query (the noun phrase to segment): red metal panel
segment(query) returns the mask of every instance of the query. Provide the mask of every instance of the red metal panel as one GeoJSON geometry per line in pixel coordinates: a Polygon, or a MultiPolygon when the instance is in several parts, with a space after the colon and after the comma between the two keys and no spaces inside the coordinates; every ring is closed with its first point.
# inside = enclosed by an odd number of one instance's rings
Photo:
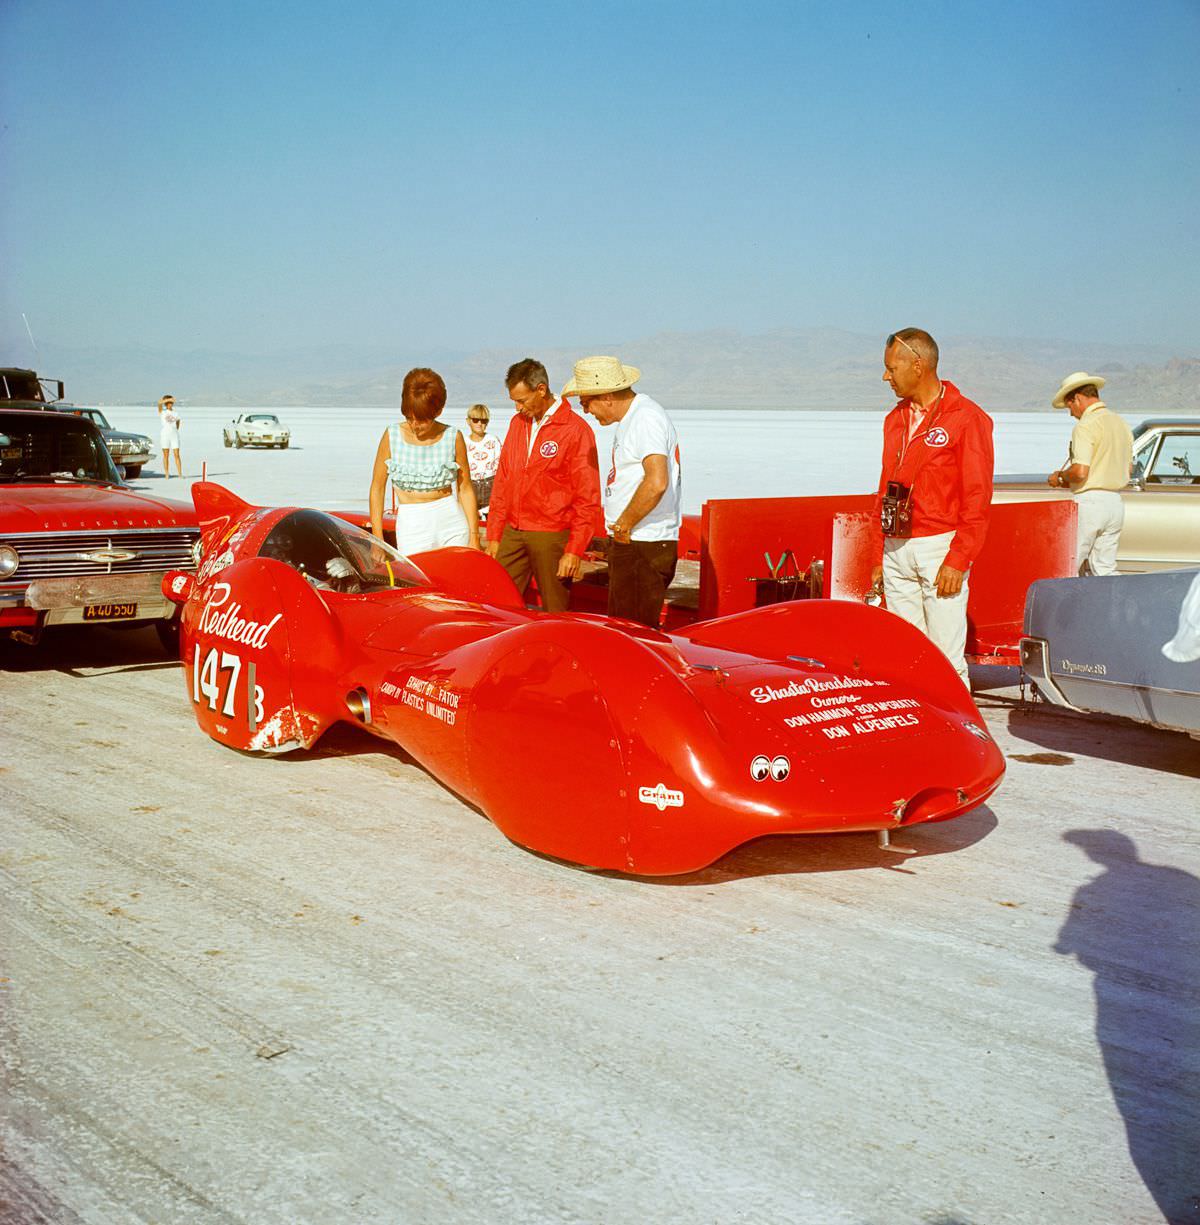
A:
{"type": "MultiPolygon", "coordinates": [[[[871,571],[878,562],[878,539],[873,530],[871,494],[834,497],[717,500],[704,504],[699,619],[706,620],[752,608],[755,596],[753,578],[766,576],[785,550],[792,550],[802,570],[816,560],[825,564],[824,594],[833,599],[861,600],[869,588],[871,571]]],[[[968,655],[1016,663],[1026,591],[1035,579],[1068,576],[1075,572],[1076,510],[1072,501],[994,504],[986,543],[971,572],[968,611],[968,655]]]]}
{"type": "Polygon", "coordinates": [[[968,654],[975,656],[1000,656],[1014,664],[1020,661],[1018,652],[1026,593],[1031,583],[1040,578],[1071,577],[1076,573],[1076,507],[1073,501],[993,504],[987,537],[982,551],[971,572],[968,612],[968,654]]]}
{"type": "Polygon", "coordinates": [[[702,513],[702,542],[699,619],[704,620],[754,608],[755,590],[753,579],[768,576],[770,568],[766,555],[775,563],[786,550],[792,551],[800,568],[806,570],[815,559],[828,565],[831,551],[834,515],[843,511],[869,511],[874,496],[868,494],[797,498],[719,499],[705,503],[702,513]]]}

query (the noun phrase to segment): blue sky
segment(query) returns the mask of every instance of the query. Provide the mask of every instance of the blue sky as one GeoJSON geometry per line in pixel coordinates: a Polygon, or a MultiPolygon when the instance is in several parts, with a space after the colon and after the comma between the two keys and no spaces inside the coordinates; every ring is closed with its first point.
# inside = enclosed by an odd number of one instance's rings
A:
{"type": "Polygon", "coordinates": [[[40,341],[93,348],[139,346],[259,352],[317,344],[462,350],[612,342],[662,331],[827,326],[879,333],[916,321],[938,333],[1161,343],[1195,356],[1200,315],[1200,2],[991,4],[533,3],[444,5],[0,0],[0,40],[7,49],[0,91],[0,339],[9,349],[24,336],[23,311],[40,341]]]}

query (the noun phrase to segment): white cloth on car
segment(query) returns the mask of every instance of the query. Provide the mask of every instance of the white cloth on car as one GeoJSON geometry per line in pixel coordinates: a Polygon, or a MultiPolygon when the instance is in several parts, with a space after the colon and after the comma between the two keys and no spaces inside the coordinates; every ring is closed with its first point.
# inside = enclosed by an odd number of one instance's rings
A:
{"type": "Polygon", "coordinates": [[[1185,663],[1200,659],[1200,573],[1197,573],[1190,586],[1181,606],[1177,631],[1174,637],[1162,647],[1162,653],[1168,658],[1176,662],[1185,663]]]}

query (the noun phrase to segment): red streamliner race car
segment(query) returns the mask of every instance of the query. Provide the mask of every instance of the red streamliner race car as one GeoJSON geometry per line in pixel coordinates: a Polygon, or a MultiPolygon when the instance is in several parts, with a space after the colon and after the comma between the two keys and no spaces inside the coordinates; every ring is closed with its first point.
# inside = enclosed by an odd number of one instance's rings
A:
{"type": "Polygon", "coordinates": [[[182,606],[182,650],[189,693],[201,728],[232,749],[271,753],[308,749],[334,722],[354,722],[398,745],[521,846],[579,864],[649,876],[698,870],[740,844],[763,835],[883,830],[955,817],[979,805],[997,787],[1005,765],[969,695],[945,658],[919,632],[890,613],[858,603],[820,600],[779,604],[665,633],[597,615],[528,611],[504,570],[484,553],[455,547],[405,558],[351,523],[312,509],[251,507],[217,484],[197,483],[192,490],[203,533],[204,558],[196,575],[176,572],[163,580],[164,593],[182,606]]]}

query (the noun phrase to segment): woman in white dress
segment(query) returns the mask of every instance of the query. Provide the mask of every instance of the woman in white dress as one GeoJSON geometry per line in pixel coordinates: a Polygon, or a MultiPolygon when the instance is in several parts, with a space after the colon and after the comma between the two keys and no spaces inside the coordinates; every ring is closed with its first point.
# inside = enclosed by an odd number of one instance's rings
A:
{"type": "Polygon", "coordinates": [[[165,395],[159,401],[158,410],[161,426],[160,444],[162,448],[164,476],[170,478],[169,456],[173,451],[178,476],[183,477],[180,453],[180,437],[181,419],[176,409],[173,396],[165,395]]]}

